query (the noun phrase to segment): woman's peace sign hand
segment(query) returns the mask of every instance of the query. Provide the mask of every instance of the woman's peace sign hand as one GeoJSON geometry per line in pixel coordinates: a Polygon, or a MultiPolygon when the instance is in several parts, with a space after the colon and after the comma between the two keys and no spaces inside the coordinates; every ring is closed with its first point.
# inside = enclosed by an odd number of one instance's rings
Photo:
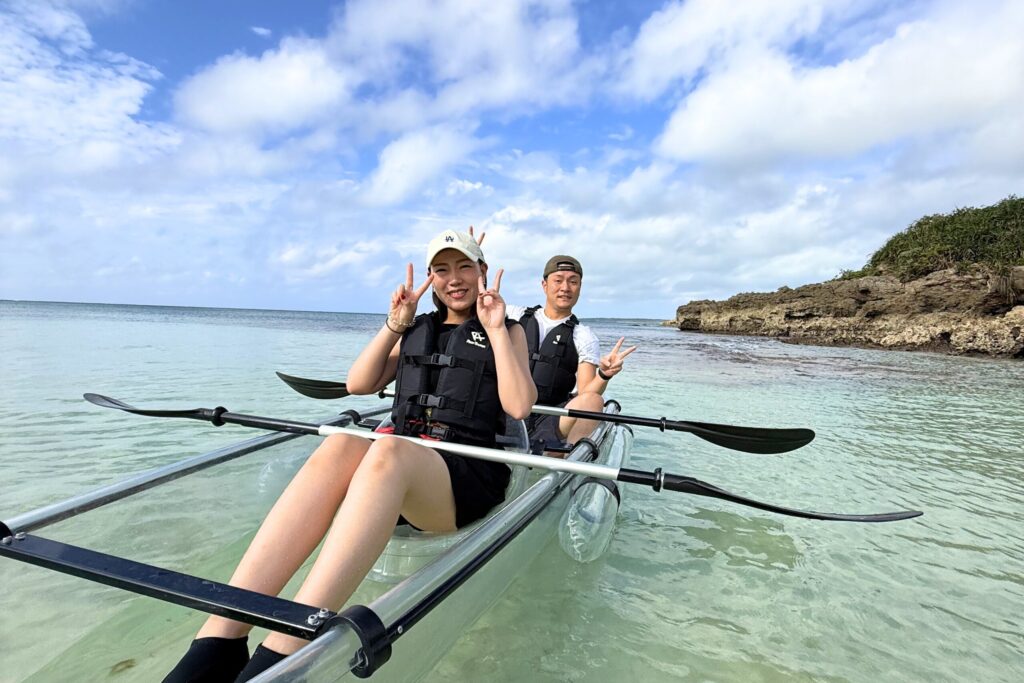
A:
{"type": "Polygon", "coordinates": [[[630,347],[624,351],[620,350],[625,338],[621,336],[611,351],[606,355],[600,359],[600,363],[599,370],[605,377],[610,378],[622,371],[624,359],[638,348],[635,346],[630,347]]]}
{"type": "Polygon", "coordinates": [[[414,272],[412,263],[408,263],[407,268],[407,275],[405,284],[400,284],[392,295],[389,316],[391,323],[403,329],[412,325],[416,312],[418,301],[428,288],[434,279],[434,273],[429,274],[421,286],[414,290],[414,272]]]}
{"type": "Polygon", "coordinates": [[[505,303],[499,293],[503,269],[499,269],[492,288],[486,289],[483,275],[479,277],[478,284],[477,317],[485,329],[498,329],[504,326],[505,312],[505,303]]]}

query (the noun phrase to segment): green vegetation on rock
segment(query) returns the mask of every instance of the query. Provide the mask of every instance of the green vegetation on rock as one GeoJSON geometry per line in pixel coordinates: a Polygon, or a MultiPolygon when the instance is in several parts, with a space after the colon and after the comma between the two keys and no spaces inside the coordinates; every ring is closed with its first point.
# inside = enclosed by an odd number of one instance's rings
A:
{"type": "Polygon", "coordinates": [[[997,274],[1006,275],[1014,265],[1024,265],[1024,200],[1012,195],[996,204],[981,208],[962,208],[948,214],[937,214],[923,217],[903,231],[889,239],[887,243],[872,255],[865,267],[857,271],[843,271],[838,279],[847,279],[875,275],[892,275],[905,282],[945,268],[965,269],[979,266],[997,274]]]}

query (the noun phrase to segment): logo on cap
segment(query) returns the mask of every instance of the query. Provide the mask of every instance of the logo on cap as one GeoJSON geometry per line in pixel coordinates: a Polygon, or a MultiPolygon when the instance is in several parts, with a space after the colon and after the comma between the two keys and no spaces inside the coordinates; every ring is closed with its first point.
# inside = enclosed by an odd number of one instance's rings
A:
{"type": "Polygon", "coordinates": [[[453,236],[452,235],[449,235],[445,236],[445,241],[448,242],[454,242],[455,240],[453,236]]]}

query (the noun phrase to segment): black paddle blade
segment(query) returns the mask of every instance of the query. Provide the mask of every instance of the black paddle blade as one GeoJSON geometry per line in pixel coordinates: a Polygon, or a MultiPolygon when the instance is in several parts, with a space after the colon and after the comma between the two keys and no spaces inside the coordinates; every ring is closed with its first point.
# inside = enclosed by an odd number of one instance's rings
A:
{"type": "Polygon", "coordinates": [[[130,412],[134,412],[135,408],[124,402],[113,398],[93,393],[84,393],[83,398],[89,402],[101,407],[116,409],[130,412]]]}
{"type": "Polygon", "coordinates": [[[294,390],[303,395],[311,398],[327,400],[344,398],[350,395],[345,383],[332,381],[303,378],[288,375],[281,372],[276,372],[277,376],[294,390]]]}
{"type": "Polygon", "coordinates": [[[704,440],[729,449],[756,454],[772,454],[788,452],[806,445],[815,438],[815,434],[811,429],[797,428],[782,429],[749,427],[685,421],[676,421],[665,418],[654,418],[568,409],[564,411],[571,417],[629,424],[690,433],[704,440]]]}
{"type": "Polygon", "coordinates": [[[93,393],[85,393],[82,398],[100,407],[116,409],[139,415],[157,417],[186,418],[204,420],[210,420],[215,411],[203,408],[186,410],[148,410],[136,408],[120,400],[93,393]]]}
{"type": "Polygon", "coordinates": [[[812,429],[801,428],[779,429],[750,427],[694,422],[679,422],[665,421],[665,428],[690,433],[702,439],[720,446],[749,453],[764,454],[775,454],[796,450],[810,443],[815,437],[815,433],[812,429]]]}
{"type": "Polygon", "coordinates": [[[918,511],[901,511],[886,513],[858,515],[850,514],[824,513],[791,509],[755,500],[726,491],[716,486],[691,477],[672,475],[664,475],[663,487],[668,490],[721,499],[758,509],[789,516],[817,520],[861,522],[885,522],[898,521],[918,517],[924,513],[918,511]]]}

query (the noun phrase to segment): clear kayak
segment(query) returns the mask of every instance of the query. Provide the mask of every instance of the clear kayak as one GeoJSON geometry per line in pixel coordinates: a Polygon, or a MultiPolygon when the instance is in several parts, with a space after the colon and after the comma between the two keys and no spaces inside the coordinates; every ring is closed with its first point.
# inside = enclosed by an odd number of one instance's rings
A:
{"type": "MultiPolygon", "coordinates": [[[[338,613],[38,535],[37,530],[204,469],[307,435],[345,434],[370,439],[411,438],[367,431],[380,425],[370,417],[390,412],[388,405],[360,414],[351,410],[320,424],[234,413],[224,408],[166,409],[137,408],[119,400],[92,393],[83,397],[98,406],[150,417],[193,419],[218,425],[233,424],[276,432],[151,470],[72,498],[0,521],[0,556],[161,600],[130,600],[131,608],[88,632],[33,674],[33,680],[65,680],[71,670],[76,680],[101,680],[118,673],[121,680],[156,680],[170,669],[201,617],[176,606],[217,615],[306,640],[310,643],[253,681],[334,681],[350,676],[409,682],[422,677],[548,543],[563,518],[572,526],[562,536],[562,548],[583,562],[598,557],[607,544],[618,507],[617,488],[597,481],[623,483],[712,498],[802,519],[879,523],[911,519],[923,514],[915,509],[866,514],[819,512],[791,508],[733,493],[690,476],[626,468],[632,443],[631,424],[688,432],[711,443],[749,453],[767,454],[787,452],[806,445],[815,436],[812,430],[759,428],[622,415],[616,402],[606,404],[602,413],[533,405],[533,412],[595,420],[599,425],[590,436],[574,443],[564,459],[448,442],[435,442],[433,448],[514,467],[515,474],[505,502],[479,523],[450,535],[419,536],[399,530],[377,571],[360,585],[347,607],[338,613]],[[190,625],[179,618],[183,613],[195,621],[190,625]],[[143,640],[151,645],[147,653],[138,644],[143,640]]],[[[240,537],[230,551],[213,554],[224,566],[203,574],[228,575],[248,541],[240,537]]],[[[320,382],[309,393],[340,392],[341,384],[320,382]]],[[[310,454],[306,444],[294,444],[303,459],[310,454]]]]}
{"type": "MultiPolygon", "coordinates": [[[[546,545],[556,530],[581,474],[515,466],[505,502],[483,520],[453,534],[426,534],[399,526],[388,548],[352,599],[362,611],[310,615],[310,607],[270,596],[242,595],[229,586],[36,536],[39,529],[192,473],[295,439],[299,433],[266,434],[131,477],[88,493],[5,520],[0,554],[205,612],[233,609],[256,616],[250,623],[291,633],[302,624],[312,639],[307,646],[254,680],[333,681],[352,675],[351,669],[373,674],[374,680],[414,681],[424,676],[484,611],[499,598],[512,580],[546,545]],[[367,612],[387,634],[387,646],[374,653],[372,633],[358,617],[367,612]],[[331,619],[344,614],[349,621],[331,619]]],[[[188,639],[180,608],[146,599],[128,600],[119,615],[85,631],[81,639],[37,672],[32,680],[52,680],[74,670],[89,679],[117,671],[121,680],[151,680],[167,659],[167,652],[153,652],[154,647],[179,654],[188,639]],[[129,660],[134,671],[117,669],[129,660]]],[[[633,441],[629,427],[602,422],[592,435],[572,449],[566,460],[581,463],[619,462],[633,441]]],[[[337,417],[322,424],[376,423],[369,418],[389,411],[385,407],[337,417]]],[[[509,452],[522,450],[525,439],[504,445],[509,452]]],[[[605,411],[617,413],[618,405],[611,401],[605,411]]],[[[306,451],[296,442],[292,450],[306,451]]]]}

